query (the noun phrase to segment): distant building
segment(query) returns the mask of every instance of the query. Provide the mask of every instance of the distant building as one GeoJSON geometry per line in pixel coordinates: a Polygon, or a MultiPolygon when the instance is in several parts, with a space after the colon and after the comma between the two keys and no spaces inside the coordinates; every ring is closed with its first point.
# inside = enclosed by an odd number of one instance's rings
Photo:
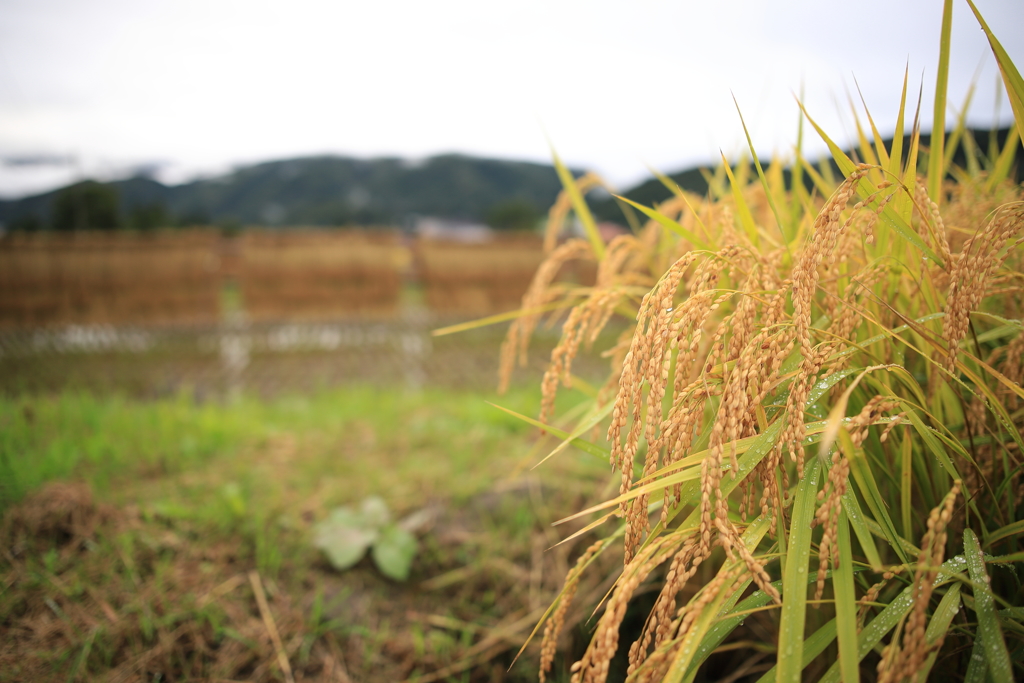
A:
{"type": "Polygon", "coordinates": [[[419,238],[454,241],[466,243],[483,243],[491,241],[494,236],[494,231],[486,225],[468,221],[416,216],[413,221],[413,231],[419,238]]]}
{"type": "MultiPolygon", "coordinates": [[[[614,222],[605,221],[596,224],[599,234],[603,242],[608,243],[617,236],[630,233],[628,229],[614,222]]],[[[586,238],[586,232],[581,222],[575,216],[571,216],[567,221],[565,226],[560,234],[564,237],[586,238]]]]}
{"type": "Polygon", "coordinates": [[[619,224],[611,222],[603,222],[596,224],[600,235],[603,242],[608,243],[617,236],[629,233],[629,230],[619,224]]]}

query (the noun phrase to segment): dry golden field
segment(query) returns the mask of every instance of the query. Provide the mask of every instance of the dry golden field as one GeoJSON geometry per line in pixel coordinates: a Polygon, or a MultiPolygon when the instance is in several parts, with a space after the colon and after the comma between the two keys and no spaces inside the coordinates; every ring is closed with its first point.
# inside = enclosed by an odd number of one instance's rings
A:
{"type": "Polygon", "coordinates": [[[241,237],[241,252],[238,279],[244,307],[251,320],[306,320],[327,319],[354,314],[387,317],[397,314],[402,284],[402,273],[408,263],[408,252],[395,232],[289,230],[284,232],[249,231],[241,237]]]}
{"type": "MultiPolygon", "coordinates": [[[[488,315],[517,308],[544,253],[539,235],[502,235],[482,244],[422,239],[412,241],[391,230],[320,230],[295,228],[276,232],[250,230],[237,237],[226,237],[211,228],[148,233],[13,234],[0,239],[0,327],[20,329],[69,325],[205,325],[221,321],[225,286],[236,283],[240,307],[252,322],[322,321],[356,317],[383,319],[398,316],[405,285],[422,288],[424,305],[434,314],[448,317],[488,315]]],[[[593,264],[567,263],[558,278],[578,283],[593,282],[593,264]]]]}
{"type": "MultiPolygon", "coordinates": [[[[514,234],[499,237],[487,243],[474,244],[440,241],[420,241],[416,246],[416,256],[427,305],[432,311],[443,314],[483,315],[513,310],[519,306],[537,269],[545,257],[542,236],[529,234],[514,234]]],[[[595,273],[583,263],[570,263],[563,268],[559,278],[584,283],[593,281],[595,273]]]]}
{"type": "Polygon", "coordinates": [[[0,241],[0,325],[7,327],[30,327],[60,324],[165,324],[215,322],[219,317],[221,284],[217,252],[220,237],[214,231],[197,231],[155,234],[104,233],[11,235],[0,241]]]}

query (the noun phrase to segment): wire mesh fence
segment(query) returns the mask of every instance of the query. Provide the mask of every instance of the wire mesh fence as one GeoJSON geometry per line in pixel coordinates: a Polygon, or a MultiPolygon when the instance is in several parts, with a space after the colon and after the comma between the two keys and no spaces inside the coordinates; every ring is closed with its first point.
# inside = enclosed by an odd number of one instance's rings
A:
{"type": "MultiPolygon", "coordinates": [[[[349,319],[322,322],[252,323],[238,319],[217,324],[171,327],[80,325],[29,330],[0,330],[0,391],[9,395],[45,393],[67,390],[123,393],[137,397],[156,397],[186,392],[199,399],[245,393],[267,396],[284,393],[312,391],[354,383],[372,383],[416,389],[434,386],[492,391],[496,385],[499,351],[507,323],[439,337],[430,332],[455,320],[413,310],[393,320],[349,319]]],[[[558,327],[541,330],[532,344],[529,365],[516,372],[516,382],[537,385],[559,333],[558,327]]],[[[581,376],[601,377],[601,359],[583,359],[574,370],[581,376]]]]}
{"type": "MultiPolygon", "coordinates": [[[[492,388],[496,385],[499,347],[508,323],[435,338],[430,331],[445,325],[517,308],[544,253],[539,235],[504,235],[483,244],[408,238],[391,231],[323,230],[250,231],[233,236],[197,229],[153,234],[97,233],[6,235],[0,241],[0,391],[8,394],[60,390],[119,391],[145,397],[189,390],[199,397],[244,392],[264,394],[309,390],[354,382],[401,384],[413,388],[435,385],[492,388]]],[[[521,381],[538,382],[546,359],[557,340],[557,327],[539,332],[530,367],[517,374],[521,381]]],[[[559,277],[580,282],[594,279],[592,264],[569,263],[559,277]]]]}

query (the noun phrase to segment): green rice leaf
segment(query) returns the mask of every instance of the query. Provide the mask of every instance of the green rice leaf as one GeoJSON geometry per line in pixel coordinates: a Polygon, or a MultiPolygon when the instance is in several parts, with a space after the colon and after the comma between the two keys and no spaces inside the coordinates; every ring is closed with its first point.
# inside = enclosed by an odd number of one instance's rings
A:
{"type": "Polygon", "coordinates": [[[940,205],[942,201],[941,184],[945,174],[944,158],[945,120],[950,50],[950,42],[953,6],[952,0],[944,0],[940,39],[939,61],[936,79],[936,87],[933,111],[933,121],[930,145],[928,176],[928,194],[932,201],[940,205]]]}
{"type": "Polygon", "coordinates": [[[808,458],[803,478],[798,485],[792,510],[789,543],[787,551],[787,563],[783,578],[783,602],[780,619],[778,653],[778,681],[799,681],[803,669],[804,633],[806,615],[807,583],[812,529],[811,525],[814,515],[818,482],[821,465],[819,457],[808,458]]]}
{"type": "MultiPolygon", "coordinates": [[[[684,679],[691,666],[699,666],[700,662],[694,659],[701,652],[706,657],[711,651],[705,652],[697,645],[703,642],[712,625],[716,620],[725,602],[736,600],[743,589],[733,593],[721,590],[712,603],[705,608],[693,626],[686,634],[676,650],[677,654],[664,680],[665,683],[678,683],[684,679]]],[[[770,527],[771,518],[767,515],[761,515],[749,525],[740,540],[748,550],[753,552],[770,527]]],[[[732,571],[742,560],[737,560],[723,566],[719,572],[732,571]]]]}
{"type": "MultiPolygon", "coordinates": [[[[746,579],[721,609],[725,614],[710,628],[698,647],[683,679],[683,683],[692,683],[699,668],[721,643],[743,622],[747,615],[747,610],[755,609],[768,604],[772,598],[762,591],[756,591],[733,609],[734,602],[752,583],[752,579],[746,579]],[[734,615],[735,612],[742,612],[734,615]]],[[[781,582],[774,582],[777,588],[781,586],[781,582]]]]}
{"type": "Polygon", "coordinates": [[[755,222],[745,199],[742,194],[743,187],[737,180],[728,162],[722,153],[722,165],[729,180],[733,198],[736,205],[736,209],[741,225],[751,242],[755,247],[759,245],[759,234],[755,222]]]}
{"type": "Polygon", "coordinates": [[[773,194],[766,178],[752,141],[737,100],[733,94],[734,104],[736,107],[746,138],[759,178],[783,239],[784,243],[788,248],[789,243],[792,237],[787,231],[778,211],[773,194]]]}
{"type": "Polygon", "coordinates": [[[920,113],[923,94],[923,82],[919,90],[910,140],[910,147],[902,173],[901,179],[908,192],[898,192],[892,202],[898,215],[909,223],[912,217],[913,205],[912,197],[916,195],[917,175],[917,163],[920,146],[920,113]]]}
{"type": "Polygon", "coordinates": [[[884,536],[903,563],[910,564],[910,558],[904,547],[905,542],[897,533],[886,508],[886,503],[879,490],[869,465],[865,458],[862,450],[855,447],[846,429],[840,431],[839,445],[850,462],[851,470],[858,488],[873,516],[880,527],[884,536]]]}
{"type": "Polygon", "coordinates": [[[1019,520],[1002,527],[988,534],[986,538],[985,546],[990,548],[1003,539],[1020,535],[1024,535],[1024,520],[1019,520]]]}
{"type": "Polygon", "coordinates": [[[901,444],[900,491],[901,523],[903,535],[907,537],[913,537],[912,514],[913,466],[913,440],[904,437],[901,444]]]}
{"type": "MultiPolygon", "coordinates": [[[[973,384],[975,389],[985,397],[987,406],[1002,423],[1011,437],[1022,451],[1024,451],[1024,437],[1018,429],[1014,426],[1014,422],[1003,403],[972,368],[962,362],[957,361],[957,369],[965,375],[973,384]]],[[[989,369],[989,373],[998,379],[1002,377],[1010,384],[1009,380],[986,364],[982,364],[989,369]]]]}
{"type": "MultiPolygon", "coordinates": [[[[817,657],[836,639],[837,629],[837,619],[833,618],[818,629],[804,641],[802,657],[800,664],[800,670],[806,667],[817,657]]],[[[771,683],[775,681],[786,680],[779,677],[778,670],[778,664],[770,669],[758,679],[757,683],[771,683]]],[[[799,681],[799,678],[789,680],[799,681]]]]}
{"type": "Polygon", "coordinates": [[[832,580],[835,599],[836,619],[836,626],[839,648],[839,661],[844,683],[857,683],[859,679],[859,659],[857,655],[857,607],[853,575],[852,546],[849,527],[846,514],[841,511],[838,523],[838,545],[840,561],[838,567],[833,571],[832,580]]]}
{"type": "MultiPolygon", "coordinates": [[[[860,152],[862,161],[874,165],[879,165],[879,158],[874,148],[864,132],[862,125],[852,98],[848,93],[848,98],[855,125],[860,152]]],[[[878,175],[877,170],[874,174],[878,175]]]]}
{"type": "Polygon", "coordinates": [[[987,183],[989,190],[993,189],[1000,183],[1006,180],[1009,176],[1016,158],[1017,149],[1020,142],[1020,136],[1016,127],[1011,129],[1003,149],[995,160],[993,167],[987,179],[987,183]]]}
{"type": "Polygon", "coordinates": [[[848,488],[844,493],[842,497],[843,511],[848,521],[853,528],[863,551],[873,571],[879,572],[883,571],[883,566],[872,535],[852,489],[848,488]]]}
{"type": "Polygon", "coordinates": [[[1024,137],[1024,80],[1003,47],[994,35],[976,7],[972,0],[967,1],[987,37],[998,64],[1014,115],[1019,137],[1024,137]]]}
{"type": "MultiPolygon", "coordinates": [[[[698,213],[691,204],[688,195],[673,180],[656,169],[648,166],[651,173],[668,189],[676,196],[681,198],[693,216],[705,236],[711,235],[709,231],[698,213]]],[[[711,249],[710,245],[701,248],[711,249]]]]}
{"type": "Polygon", "coordinates": [[[964,530],[964,549],[974,597],[974,607],[978,620],[978,636],[982,644],[990,675],[996,683],[1013,683],[1013,670],[996,611],[994,599],[990,586],[990,579],[986,571],[984,558],[976,534],[969,528],[964,530]]]}
{"type": "Polygon", "coordinates": [[[569,440],[573,445],[587,453],[606,459],[609,457],[609,453],[600,447],[585,440],[578,438],[571,438],[570,434],[557,428],[493,403],[487,402],[488,404],[513,416],[527,423],[537,427],[564,440],[569,440]]]}
{"type": "Polygon", "coordinates": [[[933,455],[952,480],[963,479],[948,454],[947,450],[940,442],[931,429],[926,426],[915,408],[906,401],[900,400],[899,403],[902,411],[904,411],[927,450],[933,455]]]}
{"type": "MultiPolygon", "coordinates": [[[[924,242],[915,230],[900,216],[893,209],[891,205],[887,205],[880,217],[883,223],[895,230],[903,239],[912,244],[935,263],[941,265],[945,263],[924,242]]],[[[848,176],[856,169],[856,165],[808,114],[807,119],[826,143],[841,171],[848,176]]],[[[858,185],[858,193],[861,197],[865,197],[877,191],[877,187],[865,179],[858,185]]],[[[803,109],[803,103],[799,104],[803,109]]]]}
{"type": "Polygon", "coordinates": [[[437,337],[462,332],[487,326],[526,316],[553,311],[573,305],[574,301],[570,300],[564,300],[529,309],[519,309],[479,319],[432,330],[431,335],[437,337]]]}
{"type": "Polygon", "coordinates": [[[834,184],[829,184],[826,180],[811,163],[801,156],[798,156],[799,166],[806,170],[815,187],[822,196],[827,197],[835,190],[834,184]]]}
{"type": "Polygon", "coordinates": [[[986,683],[987,663],[984,652],[984,646],[981,638],[976,638],[973,645],[967,671],[964,678],[964,683],[986,683]]]}
{"type": "Polygon", "coordinates": [[[655,210],[644,206],[625,197],[612,195],[640,211],[649,218],[656,221],[661,225],[689,242],[696,248],[714,251],[713,247],[677,222],[667,217],[655,210]]]}
{"type": "MultiPolygon", "coordinates": [[[[882,638],[894,628],[913,606],[912,587],[908,586],[895,598],[870,622],[862,629],[858,637],[858,658],[861,660],[879,644],[882,638]]],[[[946,561],[938,571],[934,585],[938,585],[947,581],[953,576],[966,570],[966,559],[961,555],[946,561]]],[[[840,683],[841,679],[840,661],[835,661],[818,683],[840,683]]]]}
{"type": "Polygon", "coordinates": [[[604,243],[600,236],[593,217],[570,171],[564,166],[556,152],[552,149],[553,162],[564,189],[568,193],[574,211],[581,222],[590,242],[595,255],[599,261],[603,258],[605,251],[604,243]]]}
{"type": "Polygon", "coordinates": [[[609,401],[584,420],[569,434],[547,455],[530,469],[535,469],[543,464],[549,459],[560,452],[566,449],[568,445],[572,444],[610,414],[614,406],[613,402],[609,401]]]}
{"type": "MultiPolygon", "coordinates": [[[[929,646],[933,645],[941,638],[945,638],[953,618],[959,610],[961,601],[960,597],[961,583],[953,583],[946,592],[933,614],[926,631],[926,640],[929,646]]],[[[919,681],[928,681],[928,675],[938,655],[938,649],[931,651],[918,677],[919,681]]]]}
{"type": "Polygon", "coordinates": [[[883,139],[878,130],[861,91],[855,78],[854,80],[857,90],[871,129],[875,148],[875,152],[881,166],[885,167],[889,167],[889,156],[883,144],[883,139]]]}
{"type": "Polygon", "coordinates": [[[888,169],[892,176],[898,178],[902,178],[903,156],[903,140],[905,129],[905,117],[906,99],[909,71],[909,64],[905,68],[904,80],[902,88],[900,105],[899,106],[891,150],[888,169]]]}
{"type": "Polygon", "coordinates": [[[959,145],[966,128],[966,115],[969,109],[971,100],[975,91],[975,84],[973,81],[969,87],[963,104],[958,115],[956,124],[945,143],[942,172],[944,178],[949,172],[955,152],[959,145]]]}

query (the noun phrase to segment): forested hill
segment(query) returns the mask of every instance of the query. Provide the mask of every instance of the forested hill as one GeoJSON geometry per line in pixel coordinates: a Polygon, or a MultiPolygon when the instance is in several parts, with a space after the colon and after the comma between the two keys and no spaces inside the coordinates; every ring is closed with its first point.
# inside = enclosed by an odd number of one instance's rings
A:
{"type": "MultiPolygon", "coordinates": [[[[336,156],[320,156],[268,162],[239,168],[226,175],[169,187],[149,178],[135,178],[104,184],[87,181],[52,192],[16,200],[0,201],[0,221],[7,229],[146,228],[173,225],[215,224],[227,227],[249,225],[407,225],[410,216],[420,215],[491,224],[495,227],[528,228],[544,215],[562,187],[551,165],[450,154],[413,162],[396,158],[358,159],[336,156]]],[[[969,149],[983,169],[994,151],[1004,146],[1010,129],[1001,129],[992,142],[989,130],[971,130],[968,145],[960,143],[953,157],[954,164],[966,168],[969,149]]],[[[671,196],[659,180],[653,178],[625,191],[625,196],[648,207],[671,196]]],[[[626,223],[615,198],[593,194],[587,199],[597,220],[626,223]]],[[[708,191],[707,183],[701,169],[689,169],[669,175],[681,188],[703,195],[708,191]]],[[[1024,153],[1018,153],[1013,177],[1024,181],[1024,153]]],[[[930,137],[924,134],[921,141],[926,148],[930,137]]],[[[909,149],[909,137],[904,139],[904,149],[909,149]]],[[[783,171],[788,185],[791,173],[783,171]]]]}
{"type": "Polygon", "coordinates": [[[321,156],[268,162],[239,168],[229,174],[170,187],[147,178],[135,178],[103,184],[85,182],[56,191],[12,201],[0,201],[0,219],[9,229],[65,227],[77,219],[65,205],[95,206],[89,227],[150,227],[161,224],[282,225],[402,225],[410,215],[424,215],[469,221],[517,221],[538,219],[554,201],[562,186],[552,165],[453,155],[435,156],[416,163],[396,158],[358,159],[335,156],[321,156]]]}

